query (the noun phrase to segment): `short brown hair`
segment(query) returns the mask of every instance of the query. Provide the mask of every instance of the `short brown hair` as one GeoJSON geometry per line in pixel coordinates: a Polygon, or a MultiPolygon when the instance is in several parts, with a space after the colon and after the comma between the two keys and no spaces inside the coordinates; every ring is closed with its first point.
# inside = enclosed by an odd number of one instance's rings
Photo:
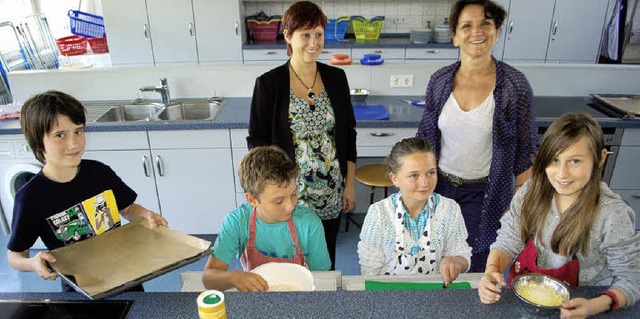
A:
{"type": "Polygon", "coordinates": [[[50,132],[55,124],[59,115],[63,115],[69,118],[74,124],[85,125],[86,123],[85,109],[81,102],[68,94],[58,91],[51,90],[31,96],[22,106],[20,120],[22,131],[31,149],[35,156],[40,162],[44,163],[44,144],[43,140],[44,136],[50,132]]]}
{"type": "Polygon", "coordinates": [[[455,34],[459,19],[460,16],[464,8],[469,5],[481,5],[484,9],[485,18],[488,19],[493,20],[496,27],[498,29],[501,27],[506,15],[506,12],[504,8],[496,3],[490,0],[458,0],[452,7],[450,14],[450,29],[453,35],[455,34]]]}
{"type": "MultiPolygon", "coordinates": [[[[288,34],[293,34],[298,29],[305,29],[314,28],[318,26],[325,28],[328,20],[326,16],[318,5],[310,1],[300,1],[291,5],[285,12],[282,19],[282,31],[287,30],[288,34]]],[[[291,46],[287,42],[287,52],[290,57],[292,51],[291,46]]]]}
{"type": "Polygon", "coordinates": [[[271,183],[280,186],[288,185],[288,183],[295,179],[298,173],[298,167],[296,163],[290,159],[288,155],[283,150],[276,146],[260,146],[252,149],[245,155],[240,164],[238,172],[242,186],[246,193],[250,193],[257,197],[261,194],[265,187],[265,183],[271,183]]]}

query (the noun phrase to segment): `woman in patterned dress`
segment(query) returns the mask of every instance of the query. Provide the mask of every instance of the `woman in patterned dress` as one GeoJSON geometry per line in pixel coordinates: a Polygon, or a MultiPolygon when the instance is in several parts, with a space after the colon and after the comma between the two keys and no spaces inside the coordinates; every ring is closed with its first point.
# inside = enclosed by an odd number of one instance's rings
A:
{"type": "Polygon", "coordinates": [[[376,275],[441,274],[445,285],[449,285],[461,273],[467,271],[470,263],[471,249],[466,241],[467,233],[459,206],[455,201],[433,192],[438,179],[435,153],[429,143],[420,137],[406,138],[395,144],[387,160],[390,179],[400,191],[370,206],[363,225],[358,246],[359,261],[362,275],[376,275]]]}
{"type": "Polygon", "coordinates": [[[247,141],[250,149],[257,146],[277,145],[287,152],[301,168],[297,181],[299,201],[314,210],[322,220],[332,265],[331,269],[335,269],[335,251],[341,213],[350,211],[355,206],[355,181],[356,141],[355,120],[351,103],[347,79],[343,70],[316,61],[324,46],[324,29],[328,20],[318,6],[308,1],[301,1],[291,5],[283,15],[283,32],[290,60],[285,64],[267,72],[256,79],[253,95],[247,141]]]}
{"type": "Polygon", "coordinates": [[[426,105],[417,135],[426,138],[435,148],[438,159],[439,181],[435,191],[454,200],[460,204],[469,236],[467,242],[472,248],[471,272],[483,272],[490,246],[495,240],[500,218],[507,209],[514,192],[529,178],[538,133],[534,124],[535,109],[532,90],[526,78],[520,71],[492,57],[491,50],[496,42],[505,14],[505,10],[490,0],[460,0],[452,7],[450,19],[453,44],[460,48],[460,61],[440,69],[432,75],[426,90],[426,105]]]}

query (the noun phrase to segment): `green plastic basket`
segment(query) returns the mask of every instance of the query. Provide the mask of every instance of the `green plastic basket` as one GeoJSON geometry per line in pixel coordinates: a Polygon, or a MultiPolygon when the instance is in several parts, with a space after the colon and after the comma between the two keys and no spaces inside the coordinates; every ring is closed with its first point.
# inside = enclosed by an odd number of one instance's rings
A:
{"type": "Polygon", "coordinates": [[[357,17],[352,17],[352,23],[356,41],[362,41],[369,42],[378,41],[381,31],[384,20],[384,16],[376,16],[369,20],[359,16],[357,17]]]}

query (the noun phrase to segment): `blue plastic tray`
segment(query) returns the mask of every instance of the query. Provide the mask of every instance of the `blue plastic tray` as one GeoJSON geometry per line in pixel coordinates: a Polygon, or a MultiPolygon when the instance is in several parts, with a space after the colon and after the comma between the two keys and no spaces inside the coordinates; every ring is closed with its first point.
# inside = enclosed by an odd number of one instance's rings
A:
{"type": "Polygon", "coordinates": [[[353,108],[356,121],[357,120],[390,120],[390,115],[386,109],[384,105],[354,105],[353,108]]]}

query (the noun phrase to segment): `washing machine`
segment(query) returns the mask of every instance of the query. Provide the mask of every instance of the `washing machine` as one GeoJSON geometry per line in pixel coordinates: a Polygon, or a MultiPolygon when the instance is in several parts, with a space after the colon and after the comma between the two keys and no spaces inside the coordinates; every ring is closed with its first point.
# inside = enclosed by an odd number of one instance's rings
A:
{"type": "MultiPolygon", "coordinates": [[[[1,185],[0,194],[0,225],[7,236],[10,232],[13,213],[15,193],[35,175],[42,169],[42,165],[35,157],[23,136],[21,135],[0,135],[0,181],[1,185]]],[[[32,248],[39,249],[47,249],[39,238],[32,248]]]]}

